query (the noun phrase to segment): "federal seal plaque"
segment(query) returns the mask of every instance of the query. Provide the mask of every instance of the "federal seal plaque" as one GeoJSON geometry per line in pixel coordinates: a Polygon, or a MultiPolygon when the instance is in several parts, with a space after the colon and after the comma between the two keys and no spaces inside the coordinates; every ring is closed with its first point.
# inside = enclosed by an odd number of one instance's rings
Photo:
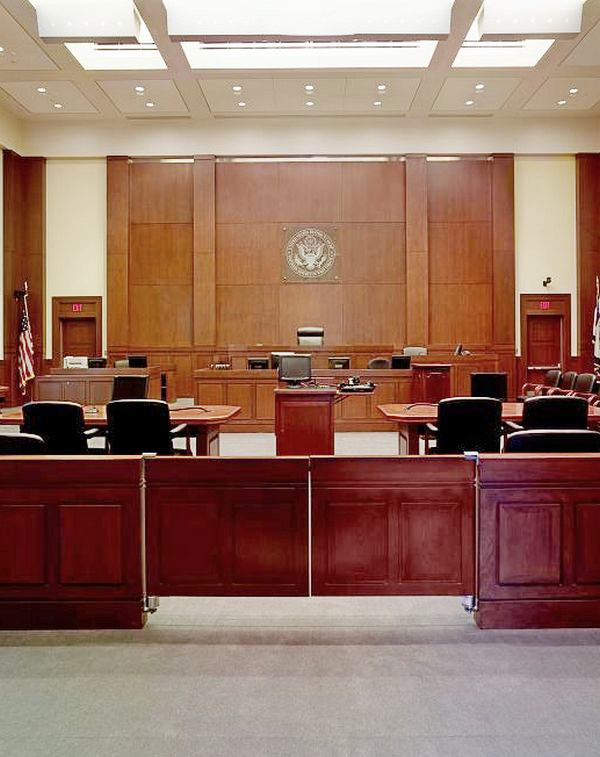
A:
{"type": "Polygon", "coordinates": [[[317,280],[336,281],[335,271],[338,254],[332,233],[321,228],[311,227],[304,227],[291,229],[285,228],[286,236],[284,240],[283,257],[283,281],[294,280],[316,281],[317,280]]]}

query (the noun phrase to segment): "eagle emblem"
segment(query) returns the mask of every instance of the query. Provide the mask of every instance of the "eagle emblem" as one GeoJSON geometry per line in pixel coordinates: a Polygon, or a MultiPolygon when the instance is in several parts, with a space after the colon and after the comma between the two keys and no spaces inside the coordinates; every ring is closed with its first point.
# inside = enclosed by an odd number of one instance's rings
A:
{"type": "Polygon", "coordinates": [[[337,254],[333,239],[325,232],[316,228],[306,228],[297,232],[289,239],[285,251],[285,255],[289,266],[296,275],[306,278],[318,278],[324,275],[332,268],[337,254]]]}

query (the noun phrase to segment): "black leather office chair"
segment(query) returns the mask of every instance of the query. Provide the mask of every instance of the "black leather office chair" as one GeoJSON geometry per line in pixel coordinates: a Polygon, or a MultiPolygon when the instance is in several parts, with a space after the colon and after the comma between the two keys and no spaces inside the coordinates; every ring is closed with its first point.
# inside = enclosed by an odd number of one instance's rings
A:
{"type": "Polygon", "coordinates": [[[584,429],[552,429],[538,430],[534,429],[515,432],[508,436],[505,445],[505,452],[542,453],[566,453],[571,452],[575,453],[600,452],[600,432],[584,429]]]}
{"type": "Polygon", "coordinates": [[[473,372],[470,374],[471,380],[471,396],[476,397],[490,397],[506,401],[507,397],[507,373],[503,372],[473,372]]]}
{"type": "Polygon", "coordinates": [[[562,373],[559,380],[558,385],[557,385],[559,389],[566,389],[568,390],[573,389],[575,382],[577,378],[577,373],[574,371],[567,371],[569,372],[562,373]]]}
{"type": "Polygon", "coordinates": [[[141,454],[147,452],[152,452],[162,455],[174,455],[173,439],[186,431],[185,423],[171,430],[169,410],[168,404],[161,400],[133,399],[111,401],[106,405],[107,421],[107,435],[110,454],[141,454]]]}
{"type": "Polygon", "coordinates": [[[79,454],[86,454],[88,450],[88,439],[97,434],[97,429],[85,429],[83,409],[81,405],[71,402],[47,401],[26,403],[22,408],[23,416],[22,431],[29,434],[36,434],[43,438],[47,445],[47,453],[60,455],[79,454]]]}
{"type": "Polygon", "coordinates": [[[381,357],[377,357],[368,361],[367,368],[370,369],[389,369],[391,364],[390,360],[386,358],[381,357]]]}
{"type": "Polygon", "coordinates": [[[584,398],[559,395],[526,398],[523,407],[522,424],[507,421],[505,425],[514,431],[519,431],[525,429],[586,429],[589,404],[584,398]]]}
{"type": "Polygon", "coordinates": [[[112,400],[131,399],[146,399],[148,390],[148,375],[116,375],[113,380],[112,400]]]}
{"type": "Polygon", "coordinates": [[[2,433],[0,436],[0,455],[42,455],[47,453],[47,447],[46,443],[42,437],[38,435],[25,433],[2,433]]]}
{"type": "Polygon", "coordinates": [[[441,400],[438,404],[438,416],[436,425],[426,423],[426,448],[429,453],[429,439],[433,436],[437,441],[435,452],[439,454],[461,454],[466,451],[499,452],[502,426],[502,402],[496,398],[456,397],[441,400]]]}
{"type": "Polygon", "coordinates": [[[582,373],[577,375],[573,387],[573,391],[585,393],[590,393],[594,391],[594,387],[596,382],[596,376],[592,373],[582,373]]]}

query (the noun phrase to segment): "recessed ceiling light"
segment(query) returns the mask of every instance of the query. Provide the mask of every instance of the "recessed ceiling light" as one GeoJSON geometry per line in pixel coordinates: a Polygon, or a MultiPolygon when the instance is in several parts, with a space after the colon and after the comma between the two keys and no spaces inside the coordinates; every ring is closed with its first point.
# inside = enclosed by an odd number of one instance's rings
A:
{"type": "Polygon", "coordinates": [[[37,87],[37,92],[41,94],[45,94],[47,91],[47,89],[45,87],[41,86],[39,87],[37,87]]]}
{"type": "Polygon", "coordinates": [[[1,46],[0,47],[0,53],[3,53],[5,50],[5,48],[1,46]]]}
{"type": "Polygon", "coordinates": [[[472,106],[474,103],[474,101],[472,100],[468,100],[464,102],[465,106],[472,106]]]}
{"type": "Polygon", "coordinates": [[[382,92],[386,91],[386,87],[387,88],[385,84],[380,84],[377,86],[377,90],[381,92],[382,92]]]}
{"type": "Polygon", "coordinates": [[[569,94],[572,95],[576,95],[579,91],[580,90],[576,87],[571,87],[569,90],[569,94]]]}
{"type": "Polygon", "coordinates": [[[562,100],[557,101],[557,104],[561,106],[563,106],[567,104],[567,101],[564,99],[560,99],[562,100]]]}
{"type": "Polygon", "coordinates": [[[145,87],[140,85],[136,86],[135,87],[135,91],[136,93],[141,95],[142,94],[145,92],[145,87]]]}
{"type": "Polygon", "coordinates": [[[244,107],[246,106],[246,102],[242,101],[241,101],[237,103],[239,107],[244,107]]]}
{"type": "Polygon", "coordinates": [[[315,104],[314,103],[313,101],[306,101],[305,104],[306,106],[311,107],[315,104]]]}
{"type": "Polygon", "coordinates": [[[153,108],[155,104],[153,101],[148,101],[144,104],[149,108],[153,108]]]}
{"type": "Polygon", "coordinates": [[[477,83],[475,86],[475,90],[478,91],[482,91],[485,87],[486,86],[482,83],[477,83]]]}
{"type": "Polygon", "coordinates": [[[232,88],[233,91],[237,93],[238,93],[242,91],[242,86],[240,85],[233,85],[232,88]]]}
{"type": "Polygon", "coordinates": [[[54,103],[54,108],[59,109],[63,108],[63,105],[60,103],[54,103]]]}
{"type": "Polygon", "coordinates": [[[304,88],[306,92],[310,92],[314,91],[315,87],[311,84],[308,84],[304,86],[304,88]]]}
{"type": "Polygon", "coordinates": [[[378,100],[376,101],[374,101],[373,104],[375,106],[380,106],[382,105],[382,101],[378,100]]]}

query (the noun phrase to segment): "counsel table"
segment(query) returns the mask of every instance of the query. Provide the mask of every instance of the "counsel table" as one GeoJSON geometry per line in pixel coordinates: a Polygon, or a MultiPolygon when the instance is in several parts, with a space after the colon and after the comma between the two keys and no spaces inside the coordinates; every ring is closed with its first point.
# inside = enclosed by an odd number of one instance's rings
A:
{"type": "MultiPolygon", "coordinates": [[[[398,423],[399,439],[399,454],[419,455],[419,426],[428,423],[434,423],[437,419],[437,403],[412,403],[410,404],[395,404],[379,405],[377,409],[389,420],[398,423]]],[[[502,420],[519,422],[522,418],[523,403],[508,402],[502,404],[502,420]]],[[[597,424],[600,420],[600,408],[591,405],[588,410],[588,423],[597,424]]]]}
{"type": "MultiPolygon", "coordinates": [[[[237,406],[206,405],[201,407],[197,406],[178,408],[171,408],[170,413],[173,425],[186,424],[194,428],[196,443],[196,455],[219,455],[219,426],[235,417],[242,409],[237,406]]],[[[84,407],[84,421],[86,426],[106,427],[107,423],[106,416],[106,407],[102,405],[84,407]]],[[[0,425],[21,425],[23,420],[22,412],[19,408],[9,411],[3,411],[0,415],[0,425]]]]}

